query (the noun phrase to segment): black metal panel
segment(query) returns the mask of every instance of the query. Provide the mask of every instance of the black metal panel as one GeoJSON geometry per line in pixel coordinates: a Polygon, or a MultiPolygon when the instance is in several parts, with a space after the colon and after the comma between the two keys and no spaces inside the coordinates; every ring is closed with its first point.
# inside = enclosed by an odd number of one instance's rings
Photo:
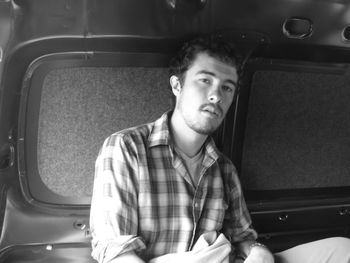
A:
{"type": "Polygon", "coordinates": [[[254,226],[259,234],[259,240],[269,246],[273,252],[278,252],[300,244],[317,240],[323,238],[331,237],[335,236],[350,237],[350,227],[349,223],[350,215],[348,212],[349,208],[349,204],[343,206],[325,206],[303,207],[302,204],[299,208],[293,209],[284,209],[280,206],[277,210],[266,210],[259,212],[254,212],[254,208],[248,205],[251,210],[252,218],[254,226]]]}

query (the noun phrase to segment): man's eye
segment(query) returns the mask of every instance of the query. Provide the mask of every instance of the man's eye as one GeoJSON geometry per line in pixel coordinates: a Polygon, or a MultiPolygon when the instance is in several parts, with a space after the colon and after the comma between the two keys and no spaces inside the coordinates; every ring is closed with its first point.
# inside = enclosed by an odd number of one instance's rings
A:
{"type": "Polygon", "coordinates": [[[209,84],[210,82],[210,80],[206,78],[204,78],[199,80],[203,83],[209,84]]]}
{"type": "Polygon", "coordinates": [[[224,85],[223,87],[222,85],[222,89],[225,91],[232,92],[236,89],[233,87],[224,85]]]}

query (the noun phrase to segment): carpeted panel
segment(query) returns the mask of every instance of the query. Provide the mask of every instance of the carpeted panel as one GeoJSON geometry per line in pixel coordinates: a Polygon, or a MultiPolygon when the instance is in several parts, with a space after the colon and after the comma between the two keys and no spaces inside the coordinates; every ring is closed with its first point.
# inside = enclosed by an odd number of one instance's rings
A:
{"type": "Polygon", "coordinates": [[[249,104],[242,160],[242,183],[244,188],[252,190],[266,190],[327,187],[342,186],[350,186],[350,97],[349,75],[340,75],[294,72],[259,71],[254,74],[249,104]]]}
{"type": "Polygon", "coordinates": [[[52,70],[44,79],[40,109],[38,137],[38,164],[40,176],[49,189],[61,195],[78,197],[91,196],[95,160],[99,150],[105,138],[114,132],[122,129],[154,120],[160,117],[162,113],[171,108],[171,92],[168,84],[167,69],[163,68],[67,68],[52,70]]]}

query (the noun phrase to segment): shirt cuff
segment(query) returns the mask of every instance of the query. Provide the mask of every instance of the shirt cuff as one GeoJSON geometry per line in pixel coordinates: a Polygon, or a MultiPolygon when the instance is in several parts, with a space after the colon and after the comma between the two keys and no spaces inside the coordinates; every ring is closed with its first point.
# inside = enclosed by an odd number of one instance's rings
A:
{"type": "Polygon", "coordinates": [[[133,251],[136,253],[146,249],[146,246],[144,242],[141,237],[135,236],[131,236],[121,236],[116,240],[110,240],[99,242],[94,246],[93,245],[92,257],[100,263],[106,263],[114,259],[120,255],[129,252],[133,251]]]}

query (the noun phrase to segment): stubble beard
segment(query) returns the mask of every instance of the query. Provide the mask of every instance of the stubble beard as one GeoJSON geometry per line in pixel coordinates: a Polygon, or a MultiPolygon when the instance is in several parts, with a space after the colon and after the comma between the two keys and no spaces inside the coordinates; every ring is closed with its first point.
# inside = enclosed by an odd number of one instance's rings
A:
{"type": "MultiPolygon", "coordinates": [[[[208,136],[215,132],[220,125],[222,121],[223,120],[218,120],[218,122],[212,122],[209,120],[205,120],[198,119],[198,120],[193,116],[189,116],[185,114],[183,114],[183,117],[185,122],[188,127],[199,134],[208,136]]],[[[201,117],[200,115],[199,118],[201,117]]]]}
{"type": "Polygon", "coordinates": [[[219,105],[215,106],[220,115],[216,121],[214,120],[216,119],[211,120],[206,118],[205,116],[201,116],[201,112],[204,108],[210,104],[210,103],[205,104],[201,105],[198,109],[194,109],[189,112],[189,109],[186,107],[184,107],[185,103],[189,103],[181,100],[180,100],[178,104],[174,108],[179,111],[186,125],[191,129],[197,133],[202,135],[206,135],[206,136],[210,135],[216,131],[220,125],[223,119],[222,118],[225,114],[223,110],[219,105]],[[196,114],[191,111],[194,111],[198,114],[196,114]]]}

